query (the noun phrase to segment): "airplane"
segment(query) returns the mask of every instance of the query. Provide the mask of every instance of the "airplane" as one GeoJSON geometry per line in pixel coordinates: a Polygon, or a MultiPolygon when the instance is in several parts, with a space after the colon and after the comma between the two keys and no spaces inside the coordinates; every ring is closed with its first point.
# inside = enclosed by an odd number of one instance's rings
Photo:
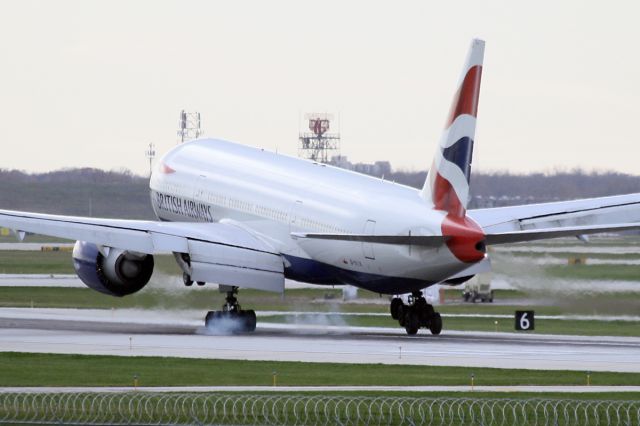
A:
{"type": "Polygon", "coordinates": [[[243,333],[256,330],[256,312],[242,309],[237,298],[239,287],[283,293],[285,278],[321,285],[348,284],[392,297],[389,312],[411,336],[426,327],[434,336],[442,333],[442,318],[421,294],[424,288],[437,284],[457,285],[491,268],[486,246],[569,236],[585,239],[588,234],[640,229],[640,194],[487,209],[467,210],[473,149],[485,45],[483,40],[473,39],[439,143],[422,190],[322,164],[217,139],[198,139],[175,146],[155,166],[150,181],[150,196],[157,221],[103,219],[0,210],[0,225],[12,229],[21,240],[27,232],[76,240],[72,256],[76,273],[89,288],[118,298],[137,292],[148,284],[154,269],[154,255],[170,252],[183,272],[184,285],[215,283],[226,296],[222,310],[207,312],[204,325],[211,328],[231,319],[243,333]],[[410,294],[406,304],[400,296],[410,294]]]}

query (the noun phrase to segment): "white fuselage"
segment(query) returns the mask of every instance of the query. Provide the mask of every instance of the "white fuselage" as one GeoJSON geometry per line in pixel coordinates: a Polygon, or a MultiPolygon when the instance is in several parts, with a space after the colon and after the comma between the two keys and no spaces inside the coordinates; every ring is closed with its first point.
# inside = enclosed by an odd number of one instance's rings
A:
{"type": "Polygon", "coordinates": [[[466,269],[470,265],[459,261],[446,247],[433,248],[341,241],[302,239],[291,236],[292,232],[343,234],[406,235],[440,235],[444,213],[432,209],[413,188],[329,166],[220,140],[202,139],[179,145],[164,156],[155,168],[150,184],[153,209],[160,220],[169,221],[227,222],[243,227],[269,244],[284,257],[286,276],[295,279],[323,284],[351,284],[383,293],[400,293],[416,290],[444,280],[466,269]]]}

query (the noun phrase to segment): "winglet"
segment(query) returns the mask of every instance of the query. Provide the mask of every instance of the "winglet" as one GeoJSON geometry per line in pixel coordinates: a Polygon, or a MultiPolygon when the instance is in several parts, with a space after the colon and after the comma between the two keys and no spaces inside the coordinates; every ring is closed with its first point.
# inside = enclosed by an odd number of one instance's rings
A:
{"type": "Polygon", "coordinates": [[[442,210],[455,217],[464,217],[469,199],[469,184],[481,79],[484,50],[484,40],[474,39],[471,44],[468,54],[458,85],[438,148],[421,193],[422,198],[431,203],[436,210],[442,210]]]}

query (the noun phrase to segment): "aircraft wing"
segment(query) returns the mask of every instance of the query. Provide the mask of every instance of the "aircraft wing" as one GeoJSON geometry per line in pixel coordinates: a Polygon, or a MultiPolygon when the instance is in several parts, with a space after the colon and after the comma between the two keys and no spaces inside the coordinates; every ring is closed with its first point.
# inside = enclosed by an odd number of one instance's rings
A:
{"type": "MultiPolygon", "coordinates": [[[[604,225],[620,225],[640,223],[640,193],[632,194],[579,200],[517,206],[469,210],[467,214],[478,223],[486,234],[512,233],[521,231],[548,230],[555,228],[575,228],[585,234],[595,232],[585,232],[591,227],[597,228],[604,225]]],[[[613,232],[616,230],[608,230],[604,229],[597,232],[613,232]]],[[[550,232],[547,237],[534,238],[554,238],[550,232]]],[[[579,231],[570,235],[580,234],[579,231]]]]}
{"type": "MultiPolygon", "coordinates": [[[[467,213],[482,227],[486,245],[505,244],[571,236],[581,236],[590,234],[636,230],[640,230],[640,193],[617,196],[539,204],[471,210],[467,213]]],[[[322,234],[310,233],[292,233],[295,238],[321,239],[343,241],[355,241],[386,244],[412,245],[438,248],[454,236],[367,235],[322,234]]]]}
{"type": "Polygon", "coordinates": [[[281,256],[269,245],[245,229],[229,223],[207,223],[171,222],[89,218],[0,210],[0,225],[13,230],[20,237],[26,232],[88,242],[101,247],[118,249],[147,254],[155,254],[171,252],[188,254],[192,269],[191,274],[194,281],[201,281],[281,292],[284,288],[284,268],[281,256]]]}

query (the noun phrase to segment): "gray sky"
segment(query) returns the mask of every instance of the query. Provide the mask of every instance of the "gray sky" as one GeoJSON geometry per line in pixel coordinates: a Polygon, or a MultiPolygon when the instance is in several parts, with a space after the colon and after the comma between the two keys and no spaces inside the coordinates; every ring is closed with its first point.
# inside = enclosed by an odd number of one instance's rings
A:
{"type": "Polygon", "coordinates": [[[88,166],[110,169],[125,167],[142,174],[148,167],[143,151],[153,141],[161,153],[175,145],[178,112],[183,108],[202,112],[204,134],[295,155],[301,114],[317,110],[341,115],[342,153],[354,161],[390,160],[396,168],[424,169],[430,164],[470,39],[476,36],[487,40],[474,161],[475,170],[548,171],[578,167],[639,174],[637,125],[640,101],[640,56],[638,52],[640,3],[584,1],[487,2],[367,1],[18,1],[0,0],[0,142],[3,148],[0,167],[42,172],[63,167],[88,166]]]}

